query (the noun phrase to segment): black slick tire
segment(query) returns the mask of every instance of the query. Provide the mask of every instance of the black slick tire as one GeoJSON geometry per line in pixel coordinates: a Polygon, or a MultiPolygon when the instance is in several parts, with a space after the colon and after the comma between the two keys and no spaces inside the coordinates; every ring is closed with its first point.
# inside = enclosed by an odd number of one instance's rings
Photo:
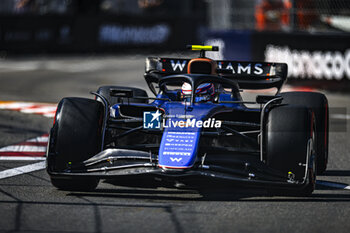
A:
{"type": "Polygon", "coordinates": [[[328,101],[325,95],[320,93],[312,92],[288,92],[284,93],[280,93],[283,98],[283,103],[288,104],[303,106],[307,107],[312,109],[315,114],[316,130],[316,152],[317,156],[316,160],[317,166],[317,174],[322,174],[326,171],[327,167],[328,159],[328,153],[329,121],[328,101]]]}
{"type": "Polygon", "coordinates": [[[65,98],[60,101],[57,110],[54,125],[50,132],[49,142],[47,152],[47,169],[51,179],[52,184],[59,189],[66,190],[79,190],[83,191],[92,190],[96,188],[98,184],[98,179],[89,177],[75,177],[71,176],[67,177],[63,177],[58,175],[52,175],[53,173],[58,174],[75,165],[93,156],[99,152],[101,148],[102,127],[103,115],[103,107],[101,103],[95,100],[82,98],[65,98]]]}
{"type": "Polygon", "coordinates": [[[314,113],[305,107],[295,106],[279,106],[272,109],[268,114],[265,132],[265,156],[267,165],[271,168],[280,172],[287,178],[289,175],[293,176],[293,180],[300,182],[306,180],[304,187],[299,189],[269,189],[272,194],[299,196],[310,196],[315,187],[315,182],[316,176],[314,171],[316,164],[313,163],[311,158],[314,153],[312,149],[310,152],[310,145],[312,145],[314,131],[314,113]],[[313,166],[307,168],[305,167],[310,165],[313,166]]]}

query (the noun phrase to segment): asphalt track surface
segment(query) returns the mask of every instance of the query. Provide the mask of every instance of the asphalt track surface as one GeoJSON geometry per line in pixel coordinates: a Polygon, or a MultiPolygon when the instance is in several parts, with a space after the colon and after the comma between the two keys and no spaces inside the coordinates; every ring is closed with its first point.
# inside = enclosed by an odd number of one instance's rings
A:
{"type": "MultiPolygon", "coordinates": [[[[331,114],[329,163],[328,170],[324,176],[319,176],[317,188],[311,197],[269,197],[264,190],[253,190],[236,187],[215,189],[200,192],[186,189],[166,188],[133,187],[123,183],[101,182],[95,192],[69,192],[56,190],[50,183],[47,173],[43,170],[0,179],[0,232],[7,232],[220,232],[350,232],[350,190],[345,189],[350,183],[350,143],[349,117],[345,111],[350,109],[350,96],[345,94],[327,93],[331,108],[341,108],[337,115],[331,114]]],[[[146,87],[142,76],[144,64],[144,56],[91,57],[50,58],[44,57],[7,59],[0,61],[0,101],[12,100],[57,103],[62,97],[69,96],[91,97],[88,93],[97,89],[99,85],[110,84],[146,87]]],[[[47,133],[52,123],[52,119],[37,115],[33,115],[7,110],[0,110],[0,147],[17,143],[47,133]]],[[[41,161],[0,161],[0,172],[15,168],[40,162],[41,161]]]]}

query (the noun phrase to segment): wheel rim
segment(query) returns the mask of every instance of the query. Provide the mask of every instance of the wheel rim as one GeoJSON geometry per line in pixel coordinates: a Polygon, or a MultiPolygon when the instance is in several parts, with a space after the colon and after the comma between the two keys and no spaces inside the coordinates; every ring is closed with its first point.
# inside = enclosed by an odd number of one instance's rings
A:
{"type": "Polygon", "coordinates": [[[313,122],[313,128],[311,140],[310,153],[311,158],[312,166],[313,167],[309,168],[309,182],[312,183],[312,187],[314,191],[316,183],[317,160],[316,162],[317,158],[315,146],[316,146],[316,137],[315,133],[316,131],[315,126],[315,122],[313,122]]]}

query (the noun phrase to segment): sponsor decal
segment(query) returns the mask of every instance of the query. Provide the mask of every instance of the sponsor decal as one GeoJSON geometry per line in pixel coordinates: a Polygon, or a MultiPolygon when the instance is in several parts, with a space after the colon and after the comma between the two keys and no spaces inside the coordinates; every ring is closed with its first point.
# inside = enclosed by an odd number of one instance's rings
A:
{"type": "Polygon", "coordinates": [[[264,72],[262,68],[262,64],[261,63],[257,63],[252,66],[252,64],[250,63],[246,64],[245,66],[240,63],[236,64],[235,62],[234,65],[230,62],[229,62],[225,64],[225,63],[221,61],[222,62],[218,62],[218,68],[221,69],[228,69],[232,70],[233,74],[251,74],[260,75],[264,73],[264,72]]]}
{"type": "Polygon", "coordinates": [[[172,120],[171,118],[166,121],[164,118],[162,123],[163,128],[178,128],[176,127],[183,128],[190,128],[188,127],[195,128],[220,128],[222,122],[219,120],[214,119],[216,118],[210,118],[204,121],[195,119],[179,120],[172,120]]]}
{"type": "Polygon", "coordinates": [[[161,127],[161,114],[158,109],[157,111],[148,112],[144,112],[143,115],[143,128],[148,129],[160,129],[161,127]]]}
{"type": "MultiPolygon", "coordinates": [[[[263,64],[259,63],[245,63],[224,61],[219,61],[217,62],[219,70],[220,69],[227,69],[232,70],[233,75],[234,74],[249,74],[260,75],[264,74],[263,64]]],[[[170,62],[171,68],[173,72],[182,72],[187,69],[187,64],[188,60],[185,60],[180,59],[176,60],[170,60],[170,62]]],[[[264,72],[269,73],[269,69],[264,72]]],[[[166,68],[165,67],[164,71],[168,69],[166,68]]],[[[165,62],[164,60],[163,63],[165,62]]]]}
{"type": "Polygon", "coordinates": [[[286,46],[282,47],[273,45],[267,45],[265,52],[265,61],[283,62],[288,64],[288,75],[295,78],[310,78],[332,80],[341,80],[345,78],[350,79],[350,48],[343,53],[339,51],[315,51],[311,52],[306,50],[293,50],[286,46]]]}
{"type": "Polygon", "coordinates": [[[16,42],[21,41],[19,42],[30,41],[32,36],[30,32],[31,31],[17,30],[4,30],[3,35],[4,41],[8,42],[12,42],[12,41],[16,42]]]}
{"type": "Polygon", "coordinates": [[[170,29],[168,25],[164,24],[158,24],[150,27],[140,26],[129,26],[113,25],[107,24],[109,25],[102,25],[99,30],[99,41],[103,43],[120,44],[160,44],[166,42],[170,34],[170,29]]]}
{"type": "Polygon", "coordinates": [[[170,157],[170,160],[173,162],[177,161],[175,162],[179,162],[183,159],[181,158],[176,158],[170,157]]]}
{"type": "Polygon", "coordinates": [[[187,61],[185,60],[183,60],[181,64],[180,60],[177,60],[175,63],[174,60],[170,60],[173,71],[176,71],[178,68],[180,71],[184,71],[183,70],[186,65],[187,61]]]}
{"type": "MultiPolygon", "coordinates": [[[[172,118],[168,116],[165,120],[165,118],[161,119],[162,114],[161,114],[158,109],[157,111],[148,112],[144,112],[143,115],[143,128],[148,129],[152,129],[175,128],[220,128],[222,123],[220,120],[216,120],[215,118],[210,118],[204,121],[202,120],[198,120],[194,118],[172,118]]],[[[172,142],[173,140],[178,141],[174,139],[169,137],[168,142],[172,142]]]]}

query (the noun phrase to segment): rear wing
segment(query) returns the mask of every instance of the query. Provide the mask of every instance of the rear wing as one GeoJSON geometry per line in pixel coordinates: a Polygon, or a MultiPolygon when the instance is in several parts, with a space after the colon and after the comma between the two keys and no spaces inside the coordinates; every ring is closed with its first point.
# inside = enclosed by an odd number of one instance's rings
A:
{"type": "MultiPolygon", "coordinates": [[[[241,89],[266,89],[276,87],[279,91],[286,80],[288,69],[287,64],[283,63],[252,62],[239,61],[217,60],[217,73],[221,76],[236,81],[241,89]]],[[[178,74],[183,74],[188,72],[188,64],[191,59],[173,58],[147,57],[146,61],[145,74],[145,78],[151,89],[153,91],[149,82],[158,83],[159,78],[169,75],[178,74]]]]}

